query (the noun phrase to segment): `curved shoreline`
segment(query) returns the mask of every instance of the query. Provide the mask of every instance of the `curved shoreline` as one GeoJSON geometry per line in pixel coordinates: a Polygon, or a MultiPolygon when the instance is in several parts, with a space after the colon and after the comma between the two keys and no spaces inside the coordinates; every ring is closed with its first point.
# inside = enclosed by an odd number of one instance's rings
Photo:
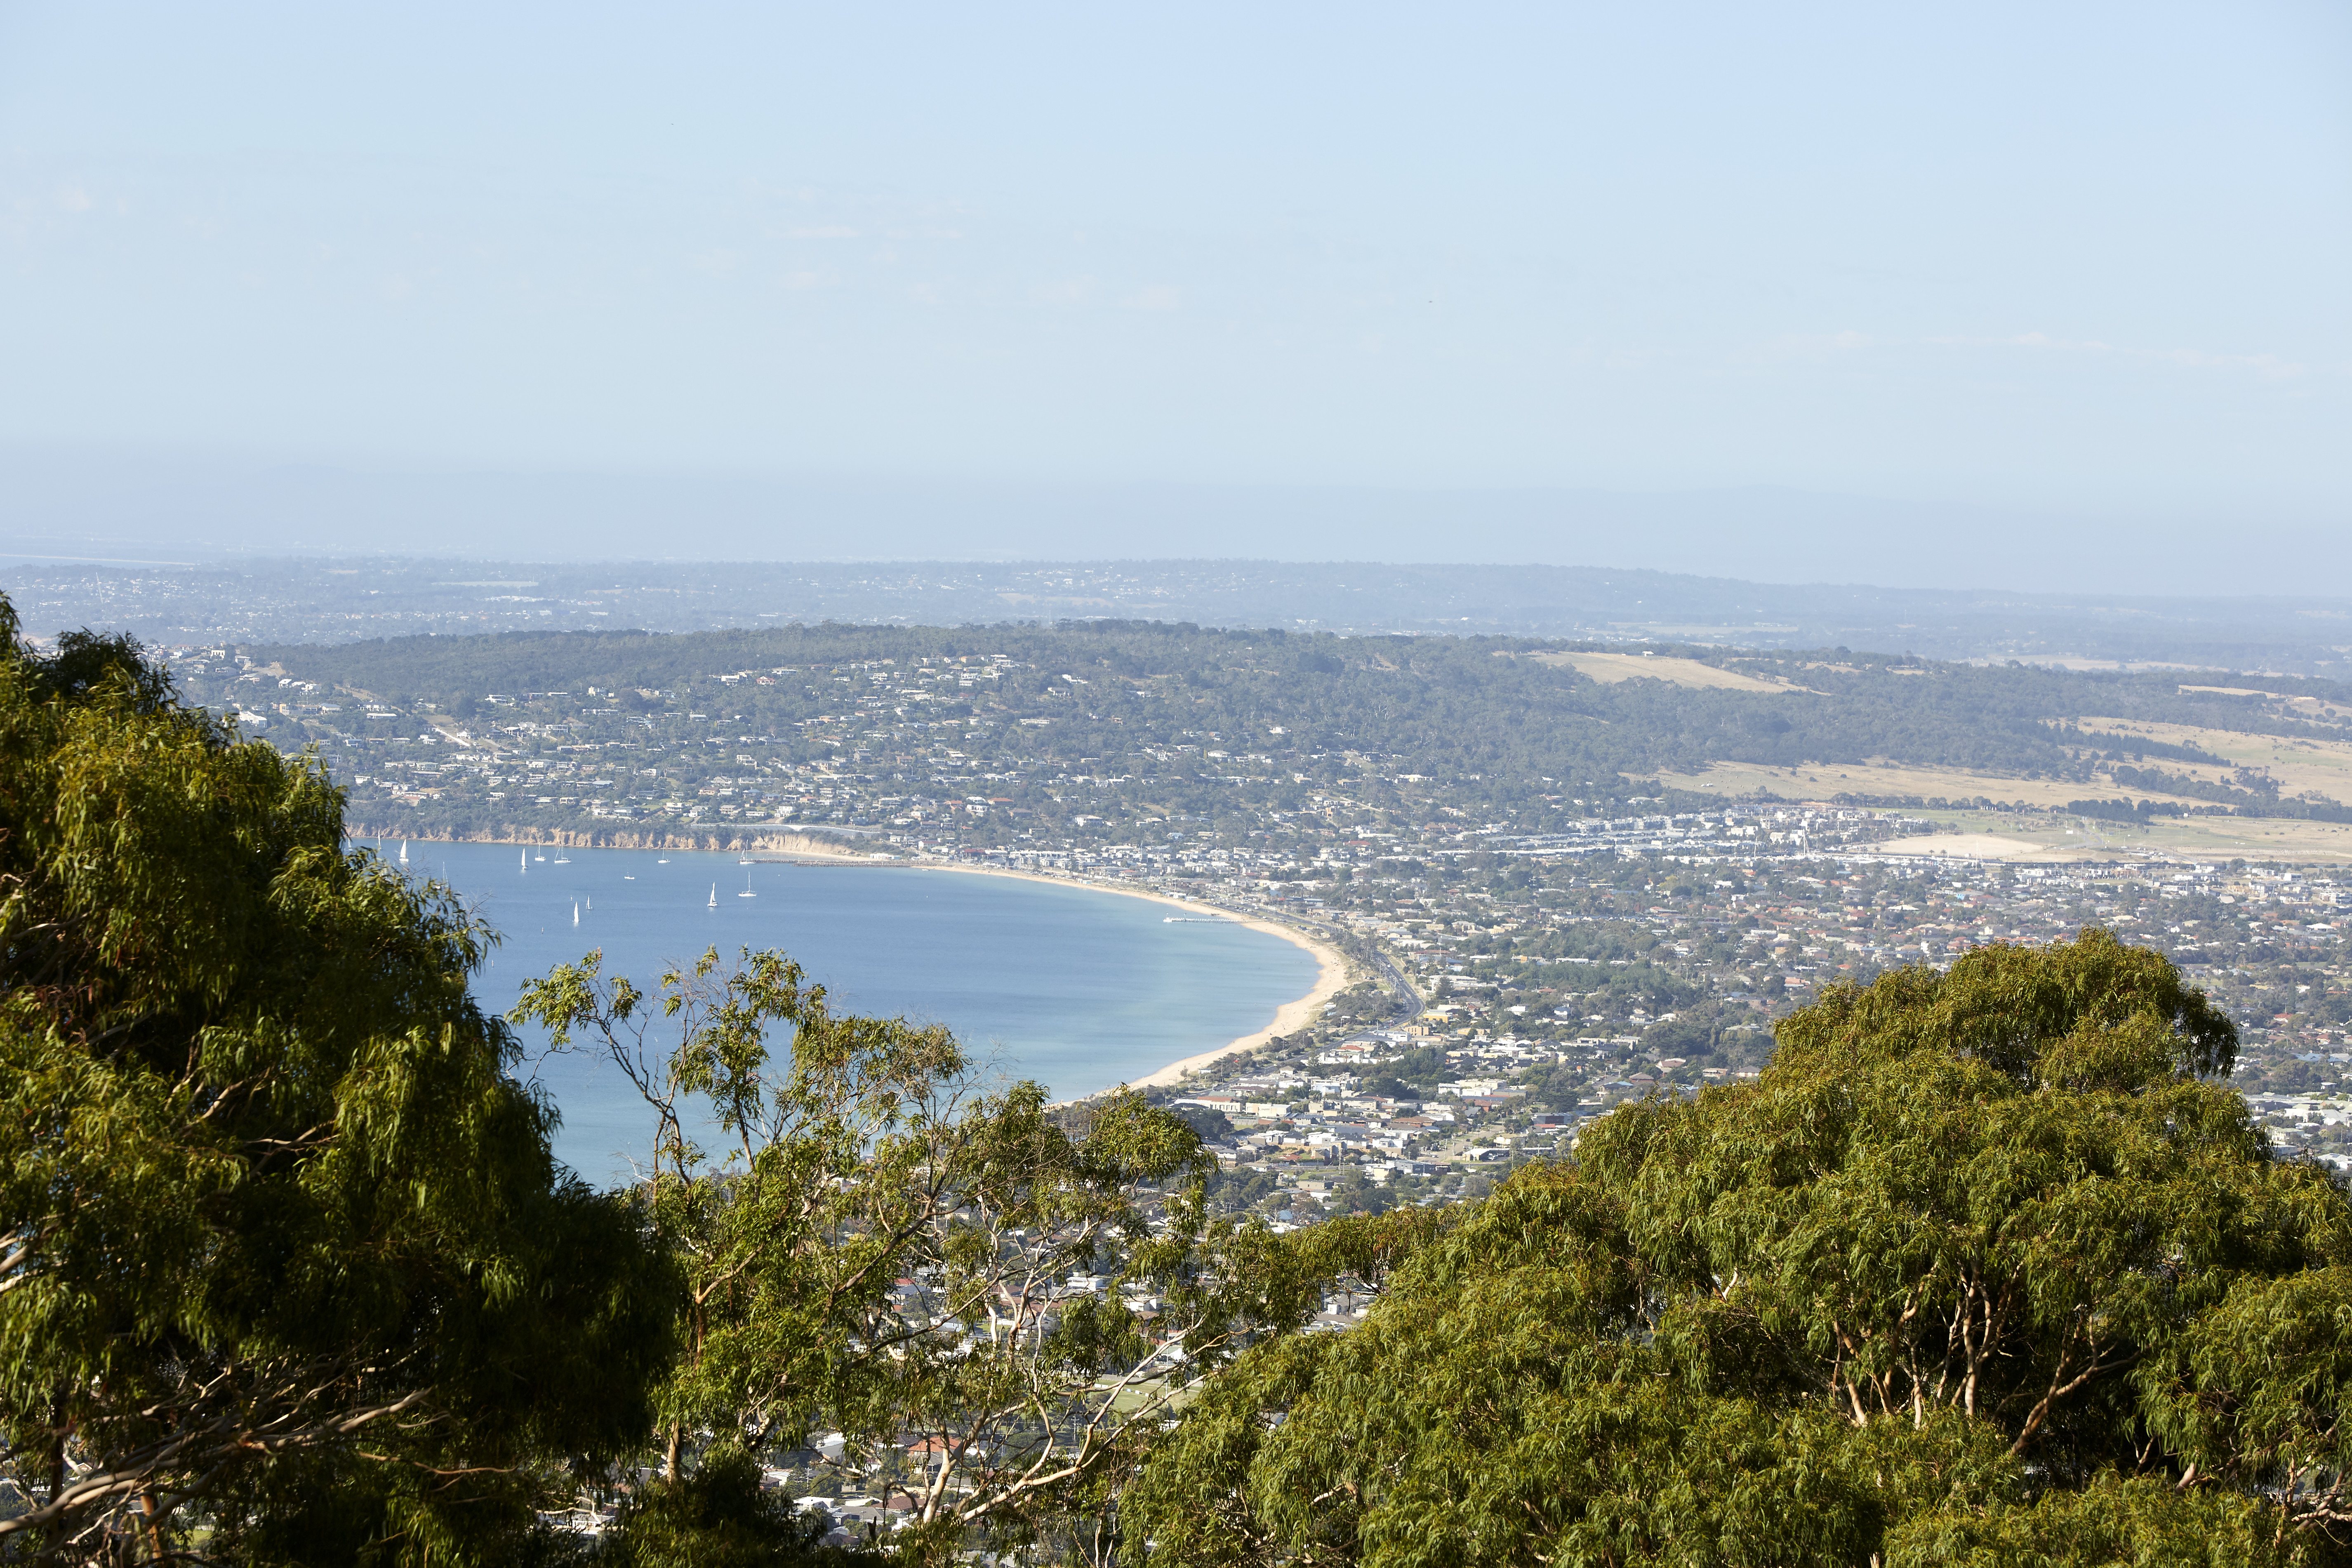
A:
{"type": "Polygon", "coordinates": [[[1204,1052],[1181,1058],[1121,1086],[1128,1088],[1175,1087],[1195,1072],[1225,1057],[1255,1050],[1278,1036],[1293,1033],[1311,1021],[1317,1010],[1346,985],[1348,972],[1347,961],[1337,951],[1281,922],[1233,913],[1220,907],[1150,889],[1113,886],[1089,880],[997,868],[916,861],[904,863],[914,868],[1019,879],[1048,885],[1143,899],[1197,914],[1209,910],[1218,920],[1283,939],[1307,951],[1319,964],[1316,984],[1307,994],[1278,1006],[1272,1021],[1265,1027],[1204,1052]]]}
{"type": "MultiPolygon", "coordinates": [[[[1296,1032],[1312,1021],[1318,1010],[1346,986],[1349,970],[1346,959],[1336,950],[1280,921],[1234,913],[1218,906],[1150,889],[1112,885],[1075,877],[930,860],[892,858],[886,863],[894,868],[1012,879],[1059,887],[1144,899],[1192,913],[1211,910],[1218,920],[1280,938],[1307,952],[1318,964],[1316,984],[1304,995],[1279,1005],[1267,1026],[1211,1049],[1183,1058],[1120,1086],[1127,1088],[1171,1088],[1222,1058],[1255,1050],[1277,1037],[1296,1032]]],[[[787,832],[767,836],[798,840],[793,847],[749,845],[738,849],[702,852],[787,855],[804,861],[874,867],[886,864],[866,855],[838,850],[804,835],[787,832]]],[[[509,838],[469,840],[478,843],[507,843],[530,847],[538,841],[509,838]]],[[[408,842],[457,842],[412,837],[408,842]]]]}

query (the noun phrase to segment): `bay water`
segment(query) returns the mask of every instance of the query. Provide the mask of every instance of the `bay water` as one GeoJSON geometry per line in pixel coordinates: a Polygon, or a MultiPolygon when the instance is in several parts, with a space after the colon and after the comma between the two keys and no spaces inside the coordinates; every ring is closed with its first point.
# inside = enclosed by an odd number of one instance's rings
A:
{"type": "MultiPolygon", "coordinates": [[[[1297,943],[1235,923],[1180,920],[1168,903],[1086,888],[919,867],[741,863],[734,854],[415,842],[408,846],[408,874],[444,880],[503,937],[475,984],[487,1008],[509,1010],[526,982],[601,948],[605,974],[626,974],[643,990],[714,945],[727,960],[742,949],[781,948],[827,989],[834,1010],[946,1024],[991,1074],[1041,1081],[1056,1100],[1094,1093],[1269,1026],[1278,1008],[1312,989],[1318,964],[1297,943]]],[[[650,1120],[628,1082],[591,1053],[545,1055],[543,1035],[529,1029],[526,1071],[547,1084],[563,1115],[556,1152],[592,1183],[621,1181],[649,1142],[650,1120]]],[[[382,847],[396,862],[400,844],[382,847]]]]}

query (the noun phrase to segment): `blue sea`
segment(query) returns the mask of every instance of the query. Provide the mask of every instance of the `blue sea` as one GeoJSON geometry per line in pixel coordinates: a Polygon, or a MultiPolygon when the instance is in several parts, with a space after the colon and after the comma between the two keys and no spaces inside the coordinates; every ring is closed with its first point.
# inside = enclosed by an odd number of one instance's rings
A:
{"type": "MultiPolygon", "coordinates": [[[[976,1058],[1003,1077],[1039,1079],[1059,1100],[1106,1089],[1269,1026],[1278,1007],[1311,990],[1318,966],[1297,944],[1234,923],[1167,922],[1168,904],[1087,889],[921,868],[743,864],[732,854],[415,843],[408,847],[410,875],[445,880],[504,938],[476,983],[485,1005],[504,1012],[528,980],[601,948],[606,974],[623,973],[650,991],[663,970],[717,946],[724,958],[742,948],[781,948],[826,987],[835,1009],[947,1024],[976,1058]]],[[[648,1117],[620,1073],[585,1055],[544,1056],[534,1032],[530,1062],[563,1112],[557,1153],[592,1182],[619,1180],[648,1142],[648,1117]]]]}

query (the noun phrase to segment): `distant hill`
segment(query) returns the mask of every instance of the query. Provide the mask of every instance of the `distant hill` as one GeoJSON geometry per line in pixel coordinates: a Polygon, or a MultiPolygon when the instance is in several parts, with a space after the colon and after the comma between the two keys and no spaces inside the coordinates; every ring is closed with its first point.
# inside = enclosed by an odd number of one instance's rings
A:
{"type": "Polygon", "coordinates": [[[85,626],[124,629],[158,643],[331,643],[416,634],[625,627],[679,633],[833,622],[930,626],[1131,619],[1301,632],[1475,634],[1789,650],[1845,647],[1937,658],[2352,677],[2352,600],[2310,596],[2206,599],[1765,584],[1690,574],[1592,567],[1283,563],[1262,561],[546,563],[354,557],[280,559],[187,567],[22,563],[0,574],[33,633],[85,626]]]}
{"type": "Polygon", "coordinates": [[[1772,795],[1948,811],[2005,802],[2132,822],[2214,815],[2352,823],[2352,685],[2319,678],[2072,670],[1828,650],[1775,652],[1495,637],[1303,634],[1105,619],[1055,626],[798,626],[687,634],[553,631],[252,646],[181,662],[183,688],[200,700],[262,716],[280,745],[315,743],[352,776],[414,769],[393,753],[441,748],[430,795],[410,787],[416,832],[567,828],[686,811],[718,790],[761,792],[777,771],[823,765],[886,786],[982,767],[1010,812],[989,832],[1071,831],[1096,821],[1293,810],[1317,789],[1347,787],[1418,824],[1436,814],[1539,832],[1625,799],[1772,795]],[[1103,782],[1078,792],[1050,782],[1080,776],[1103,782]]]}

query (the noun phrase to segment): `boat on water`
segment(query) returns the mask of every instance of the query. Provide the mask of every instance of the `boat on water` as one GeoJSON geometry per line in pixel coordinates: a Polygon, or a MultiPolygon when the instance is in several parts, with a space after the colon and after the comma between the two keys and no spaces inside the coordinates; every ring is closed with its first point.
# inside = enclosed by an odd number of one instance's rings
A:
{"type": "Polygon", "coordinates": [[[409,864],[408,841],[404,841],[401,847],[398,857],[398,863],[403,866],[409,864]]]}
{"type": "Polygon", "coordinates": [[[576,928],[580,922],[581,910],[579,904],[575,901],[572,907],[572,923],[576,928]]]}
{"type": "Polygon", "coordinates": [[[658,858],[656,863],[666,865],[669,863],[667,858],[658,858]]]}
{"type": "Polygon", "coordinates": [[[552,863],[561,865],[570,863],[568,857],[559,855],[552,863]]]}
{"type": "Polygon", "coordinates": [[[749,874],[747,870],[746,879],[746,888],[736,896],[740,898],[754,898],[758,895],[751,889],[749,874]]]}
{"type": "Polygon", "coordinates": [[[520,851],[520,868],[526,871],[530,861],[528,850],[520,851]]]}
{"type": "Polygon", "coordinates": [[[711,886],[707,908],[713,910],[717,908],[715,881],[711,886]]]}
{"type": "Polygon", "coordinates": [[[633,874],[625,874],[624,880],[632,880],[635,879],[633,874]]]}

